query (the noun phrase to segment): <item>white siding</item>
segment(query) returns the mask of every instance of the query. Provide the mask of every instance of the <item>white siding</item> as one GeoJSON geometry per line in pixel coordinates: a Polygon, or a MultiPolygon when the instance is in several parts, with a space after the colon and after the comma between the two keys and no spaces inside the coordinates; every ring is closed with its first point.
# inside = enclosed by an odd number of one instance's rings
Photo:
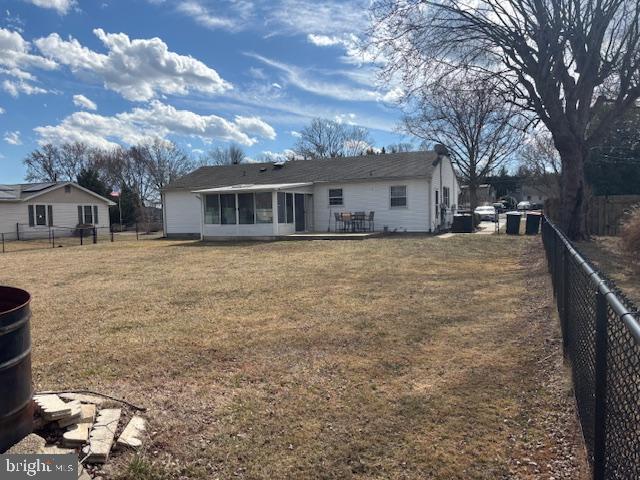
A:
{"type": "Polygon", "coordinates": [[[166,191],[164,195],[163,213],[165,217],[166,235],[195,234],[199,235],[201,228],[201,203],[198,197],[194,194],[188,191],[166,191]]]}
{"type": "Polygon", "coordinates": [[[16,234],[16,223],[28,224],[28,213],[26,204],[20,203],[0,203],[0,233],[11,234],[16,234]]]}
{"type": "Polygon", "coordinates": [[[438,191],[439,202],[442,203],[443,199],[440,179],[442,178],[442,186],[449,187],[450,191],[450,208],[445,217],[445,222],[442,228],[449,228],[453,219],[454,207],[457,207],[457,203],[460,191],[457,179],[451,162],[447,157],[435,167],[432,178],[430,195],[431,217],[431,230],[435,231],[438,227],[440,223],[439,213],[436,210],[436,191],[438,191]]]}
{"type": "MultiPolygon", "coordinates": [[[[70,203],[51,203],[41,200],[35,199],[28,202],[12,203],[0,203],[0,232],[5,233],[16,234],[16,224],[20,223],[20,232],[32,232],[43,231],[48,232],[48,226],[49,220],[47,217],[47,225],[30,227],[28,211],[29,205],[40,205],[51,206],[53,215],[53,226],[68,229],[74,229],[78,223],[78,216],[77,209],[78,205],[70,203]]],[[[104,229],[109,228],[109,210],[107,204],[91,203],[86,202],[81,205],[92,205],[92,215],[94,206],[98,206],[98,222],[95,226],[104,229]]]]}
{"type": "Polygon", "coordinates": [[[406,232],[422,232],[429,231],[429,209],[428,180],[407,179],[401,180],[342,183],[316,184],[314,190],[314,230],[321,232],[327,231],[329,225],[334,231],[334,213],[344,211],[348,212],[363,211],[367,212],[374,211],[375,230],[382,230],[386,225],[390,231],[406,232]],[[407,186],[407,207],[394,208],[390,207],[390,186],[407,186]],[[329,189],[343,188],[343,206],[329,206],[329,189]]]}

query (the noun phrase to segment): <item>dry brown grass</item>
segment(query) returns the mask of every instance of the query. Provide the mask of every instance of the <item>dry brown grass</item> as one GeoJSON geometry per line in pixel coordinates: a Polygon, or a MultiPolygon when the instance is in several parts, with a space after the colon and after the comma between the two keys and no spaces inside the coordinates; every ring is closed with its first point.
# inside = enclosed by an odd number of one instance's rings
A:
{"type": "Polygon", "coordinates": [[[301,479],[309,478],[432,479],[580,478],[580,464],[568,385],[558,349],[558,332],[548,296],[548,283],[538,239],[471,235],[443,240],[429,237],[380,239],[357,242],[294,242],[218,245],[166,241],[118,243],[8,254],[2,257],[4,283],[25,288],[33,294],[33,367],[37,389],[92,388],[148,406],[152,428],[150,448],[138,458],[117,455],[104,478],[301,479]]]}
{"type": "Polygon", "coordinates": [[[636,305],[640,305],[640,259],[637,255],[629,254],[624,247],[622,238],[618,237],[606,237],[593,237],[591,241],[578,243],[578,248],[582,252],[603,272],[613,280],[636,305]]]}

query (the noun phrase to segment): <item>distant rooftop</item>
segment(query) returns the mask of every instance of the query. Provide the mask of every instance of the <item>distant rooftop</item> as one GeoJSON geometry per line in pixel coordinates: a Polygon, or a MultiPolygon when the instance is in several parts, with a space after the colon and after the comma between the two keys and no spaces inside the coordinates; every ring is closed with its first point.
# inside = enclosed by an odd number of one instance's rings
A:
{"type": "Polygon", "coordinates": [[[47,182],[43,183],[35,183],[13,184],[0,184],[0,200],[11,201],[21,200],[34,194],[50,188],[60,183],[67,183],[65,182],[47,182]]]}

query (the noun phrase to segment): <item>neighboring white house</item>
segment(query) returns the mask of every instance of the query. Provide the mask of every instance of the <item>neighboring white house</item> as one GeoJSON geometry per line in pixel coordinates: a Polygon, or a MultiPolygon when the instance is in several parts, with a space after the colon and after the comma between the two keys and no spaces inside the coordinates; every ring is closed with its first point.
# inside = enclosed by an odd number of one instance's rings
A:
{"type": "Polygon", "coordinates": [[[0,233],[28,237],[40,232],[47,232],[52,227],[62,227],[71,230],[79,224],[93,225],[100,228],[109,227],[109,207],[115,203],[95,193],[72,182],[50,182],[43,183],[8,185],[0,185],[0,233]]]}
{"type": "Polygon", "coordinates": [[[459,192],[459,186],[448,156],[429,151],[310,160],[299,160],[282,163],[261,163],[203,167],[171,183],[162,192],[165,234],[169,237],[190,236],[206,239],[224,239],[246,237],[269,239],[298,232],[326,232],[335,230],[335,214],[342,212],[374,212],[374,226],[376,231],[419,232],[433,232],[448,228],[451,223],[459,192]]]}

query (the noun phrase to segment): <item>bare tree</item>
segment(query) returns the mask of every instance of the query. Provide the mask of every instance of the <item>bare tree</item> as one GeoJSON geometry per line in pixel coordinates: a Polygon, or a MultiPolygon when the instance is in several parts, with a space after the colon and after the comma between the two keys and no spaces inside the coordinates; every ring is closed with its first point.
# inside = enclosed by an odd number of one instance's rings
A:
{"type": "Polygon", "coordinates": [[[372,144],[367,128],[342,123],[332,120],[316,118],[299,132],[300,136],[294,148],[295,153],[305,158],[331,158],[343,156],[353,156],[362,155],[372,144]]]}
{"type": "Polygon", "coordinates": [[[144,165],[150,181],[153,187],[152,194],[156,197],[155,201],[159,200],[160,194],[163,188],[171,182],[181,176],[185,175],[194,169],[195,163],[180,149],[173,143],[164,139],[156,138],[152,142],[135,147],[136,152],[140,156],[140,160],[144,165]]]}
{"type": "Polygon", "coordinates": [[[546,131],[539,131],[530,135],[519,152],[519,160],[518,175],[532,181],[537,184],[539,189],[548,196],[556,198],[560,195],[561,189],[561,161],[559,153],[556,148],[552,136],[546,131]]]}
{"type": "Polygon", "coordinates": [[[415,146],[411,143],[405,142],[400,142],[395,144],[391,144],[387,146],[382,148],[382,153],[395,153],[410,152],[415,150],[415,146]]]}
{"type": "Polygon", "coordinates": [[[201,160],[201,165],[236,165],[244,162],[246,158],[246,155],[244,151],[239,145],[232,144],[225,148],[218,147],[207,152],[201,160]]]}
{"type": "Polygon", "coordinates": [[[428,142],[443,144],[447,147],[459,176],[468,187],[470,204],[472,211],[478,204],[477,193],[481,184],[510,158],[520,145],[523,137],[523,122],[514,106],[506,104],[496,94],[494,85],[489,83],[482,86],[472,85],[460,80],[445,86],[435,84],[429,91],[423,91],[414,104],[414,108],[405,118],[404,126],[408,132],[428,142]]]}
{"type": "Polygon", "coordinates": [[[61,179],[60,164],[61,153],[59,148],[51,144],[46,144],[32,152],[25,158],[23,162],[27,169],[27,172],[25,177],[27,181],[52,182],[57,182],[61,179]]]}
{"type": "Polygon", "coordinates": [[[343,146],[342,155],[347,157],[363,155],[371,146],[372,141],[368,129],[358,126],[347,126],[344,130],[344,135],[345,137],[343,146]]]}
{"type": "Polygon", "coordinates": [[[75,142],[73,143],[67,143],[63,144],[59,147],[60,153],[59,169],[61,174],[61,180],[70,181],[77,181],[78,176],[84,169],[90,165],[95,151],[83,142],[75,142]]]}
{"type": "Polygon", "coordinates": [[[585,209],[586,191],[584,165],[592,147],[597,144],[615,119],[622,115],[640,96],[640,3],[636,0],[480,0],[471,3],[465,0],[376,0],[372,8],[376,23],[371,27],[372,44],[387,60],[383,78],[400,78],[409,97],[426,85],[443,84],[463,70],[479,78],[488,77],[496,81],[505,100],[534,112],[550,131],[561,159],[563,182],[561,224],[570,238],[577,239],[586,236],[585,209]]]}

